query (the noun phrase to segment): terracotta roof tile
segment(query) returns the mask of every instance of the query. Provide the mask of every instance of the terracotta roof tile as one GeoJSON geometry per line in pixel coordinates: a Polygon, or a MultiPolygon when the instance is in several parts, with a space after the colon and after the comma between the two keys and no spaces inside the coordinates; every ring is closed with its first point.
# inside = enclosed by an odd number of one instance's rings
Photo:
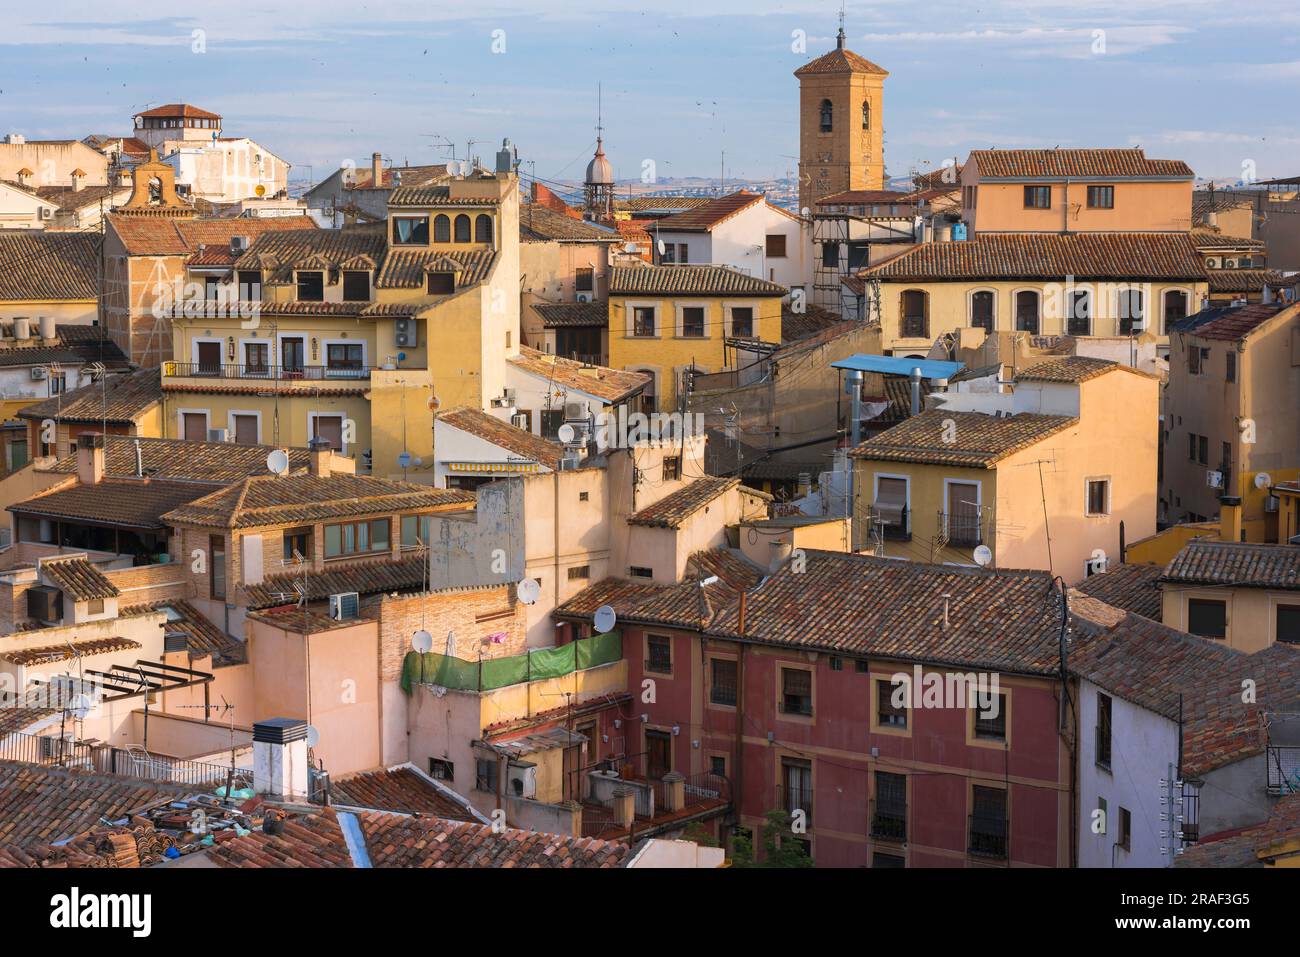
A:
{"type": "Polygon", "coordinates": [[[166,528],[165,514],[205,494],[209,489],[196,483],[125,479],[105,479],[97,484],[75,484],[47,491],[9,506],[8,510],[17,514],[72,521],[149,530],[166,528]]]}
{"type": "Polygon", "coordinates": [[[656,228],[660,231],[683,232],[707,232],[739,213],[759,203],[765,202],[765,195],[743,190],[713,199],[706,203],[658,220],[656,228]]]}
{"type": "Polygon", "coordinates": [[[669,266],[638,265],[614,267],[610,282],[610,295],[729,295],[784,296],[788,290],[781,285],[722,266],[685,265],[669,266]]]}
{"type": "MultiPolygon", "coordinates": [[[[816,201],[816,206],[863,206],[892,205],[915,206],[918,200],[918,193],[889,190],[848,190],[828,195],[816,201]]],[[[902,215],[912,215],[905,211],[902,215]]]]}
{"type": "Polygon", "coordinates": [[[627,519],[628,524],[654,527],[679,528],[684,521],[725,493],[740,487],[740,480],[736,478],[704,477],[692,481],[651,505],[639,510],[627,519]]]}
{"type": "Polygon", "coordinates": [[[439,414],[435,422],[447,424],[489,442],[528,460],[537,462],[552,470],[558,470],[564,451],[563,446],[535,435],[476,408],[460,407],[439,414]]]}
{"type": "Polygon", "coordinates": [[[420,288],[425,286],[430,269],[437,271],[453,269],[460,272],[457,289],[477,284],[485,280],[491,272],[497,254],[489,250],[449,252],[425,249],[390,248],[375,284],[379,288],[420,288]]]}
{"type": "Polygon", "coordinates": [[[62,713],[59,709],[44,708],[4,706],[0,708],[0,737],[15,733],[30,733],[29,729],[51,717],[62,713]]]}
{"type": "Polygon", "coordinates": [[[59,301],[96,300],[99,290],[101,235],[97,232],[77,232],[0,230],[0,300],[59,301]]]}
{"type": "Polygon", "coordinates": [[[339,824],[338,815],[333,809],[326,808],[316,813],[288,815],[284,823],[283,834],[271,835],[259,829],[247,835],[214,846],[206,852],[207,859],[220,868],[350,868],[354,866],[352,854],[339,824]]]}
{"type": "Polygon", "coordinates": [[[122,637],[111,637],[107,638],[91,639],[47,646],[12,649],[0,651],[0,659],[21,666],[43,665],[70,660],[79,656],[90,656],[128,650],[137,650],[143,647],[140,642],[122,637]]]}
{"type": "MultiPolygon", "coordinates": [[[[235,269],[262,269],[268,283],[293,283],[295,269],[342,269],[375,270],[382,261],[386,250],[384,229],[330,229],[300,228],[295,230],[270,232],[256,237],[249,249],[234,261],[235,269]]],[[[229,243],[219,248],[229,254],[229,243]]]]}
{"type": "Polygon", "coordinates": [[[228,247],[233,236],[244,236],[254,239],[268,232],[299,231],[314,228],[314,221],[305,216],[246,218],[200,218],[182,219],[110,214],[107,221],[120,239],[128,256],[190,256],[201,245],[217,248],[228,247]]]}
{"type": "Polygon", "coordinates": [[[38,568],[42,578],[46,578],[74,601],[86,601],[120,596],[120,590],[84,557],[69,558],[47,558],[40,561],[38,568]]]}
{"type": "Polygon", "coordinates": [[[1174,584],[1230,586],[1290,590],[1300,590],[1300,546],[1230,542],[1210,540],[1195,540],[1188,543],[1168,565],[1160,580],[1174,584]]]}
{"type": "Polygon", "coordinates": [[[392,190],[388,202],[389,207],[430,207],[441,206],[464,207],[489,207],[498,205],[498,201],[490,197],[452,197],[450,184],[436,185],[431,184],[419,185],[410,185],[404,184],[392,190]]]}
{"type": "Polygon", "coordinates": [[[1208,273],[1208,287],[1210,292],[1237,293],[1260,293],[1267,286],[1282,278],[1280,273],[1265,269],[1211,269],[1208,273]]]}
{"type": "Polygon", "coordinates": [[[1157,621],[1161,621],[1162,609],[1162,595],[1157,581],[1163,573],[1163,566],[1127,563],[1110,566],[1106,572],[1089,576],[1076,586],[1079,591],[1114,607],[1157,621]]]}
{"type": "Polygon", "coordinates": [[[831,74],[858,73],[875,74],[887,77],[888,71],[854,52],[840,48],[816,58],[793,72],[796,77],[831,74]]]}
{"type": "Polygon", "coordinates": [[[969,279],[1063,278],[1070,275],[1078,279],[1174,279],[1206,281],[1207,271],[1201,256],[1186,233],[1085,233],[1063,234],[1011,233],[1007,234],[982,234],[964,241],[926,243],[860,272],[860,277],[894,281],[957,281],[969,279]]]}
{"type": "Polygon", "coordinates": [[[1272,808],[1266,822],[1217,839],[1212,835],[1187,849],[1175,859],[1174,867],[1182,868],[1212,867],[1216,868],[1263,867],[1281,857],[1293,859],[1300,853],[1300,794],[1291,794],[1280,799],[1272,808]]]}
{"type": "Polygon", "coordinates": [[[411,766],[407,765],[388,769],[360,773],[331,782],[331,800],[332,804],[407,814],[427,814],[448,820],[482,822],[469,807],[450,792],[440,787],[411,766]]]}
{"type": "Polygon", "coordinates": [[[787,343],[803,340],[830,330],[835,330],[834,334],[846,332],[859,324],[844,321],[840,315],[822,307],[807,303],[804,312],[795,313],[788,303],[783,305],[781,332],[782,342],[787,343]]]}
{"type": "Polygon", "coordinates": [[[619,242],[621,238],[617,230],[605,228],[584,220],[579,216],[573,216],[550,209],[538,203],[528,203],[520,209],[520,242],[619,242]]]}
{"type": "Polygon", "coordinates": [[[645,373],[626,371],[588,364],[543,353],[527,347],[521,347],[519,355],[508,360],[515,367],[546,380],[552,391],[563,389],[584,392],[611,404],[619,402],[643,390],[652,377],[645,373]]]}
{"type": "Polygon", "coordinates": [[[602,300],[584,303],[537,303],[533,308],[542,319],[544,328],[595,327],[604,328],[608,323],[608,301],[602,300]]]}
{"type": "MultiPolygon", "coordinates": [[[[329,567],[324,571],[307,576],[307,601],[318,601],[340,592],[355,591],[362,595],[425,588],[428,575],[427,551],[419,551],[395,561],[369,561],[329,567]]],[[[278,575],[268,575],[261,584],[245,588],[247,606],[253,609],[274,608],[296,602],[303,577],[300,573],[288,572],[278,575]]],[[[295,609],[290,613],[298,614],[302,609],[295,609]]]]}
{"type": "Polygon", "coordinates": [[[851,451],[850,456],[860,459],[954,465],[975,468],[992,468],[999,461],[1016,452],[1029,447],[1078,423],[1079,419],[1066,416],[1023,413],[1008,417],[999,417],[981,413],[933,410],[920,413],[866,441],[851,451]],[[955,432],[944,425],[950,419],[956,426],[955,432]]]}
{"type": "Polygon", "coordinates": [[[180,118],[221,119],[220,115],[188,104],[167,104],[140,112],[135,116],[150,118],[156,117],[163,118],[180,118]]]}
{"type": "Polygon", "coordinates": [[[245,646],[239,640],[228,635],[210,621],[194,606],[187,601],[176,599],[165,599],[149,603],[119,608],[119,617],[129,617],[161,611],[170,612],[162,626],[165,636],[184,636],[186,651],[196,655],[208,654],[227,661],[238,661],[244,658],[245,646]]]}
{"type": "Polygon", "coordinates": [[[1097,177],[1109,179],[1138,178],[1162,178],[1193,179],[1194,174],[1191,168],[1181,160],[1148,159],[1141,148],[1100,148],[1066,149],[1039,149],[972,150],[968,162],[975,164],[981,179],[1062,178],[1084,178],[1097,177]]]}
{"type": "Polygon", "coordinates": [[[631,847],[626,844],[589,838],[578,838],[509,828],[497,833],[488,825],[369,812],[357,815],[372,865],[378,867],[453,868],[618,868],[631,856],[631,847]]]}
{"type": "Polygon", "coordinates": [[[1236,306],[1211,306],[1172,325],[1169,331],[1189,335],[1197,338],[1230,341],[1240,340],[1262,325],[1289,310],[1294,310],[1294,304],[1279,303],[1261,304],[1236,306]]]}
{"type": "Polygon", "coordinates": [[[1262,251],[1266,249],[1266,244],[1261,240],[1223,234],[1217,228],[1203,227],[1195,227],[1189,232],[1198,249],[1207,250],[1223,248],[1262,251]]]}
{"type": "MultiPolygon", "coordinates": [[[[212,485],[229,483],[250,476],[267,474],[266,457],[278,447],[261,445],[245,445],[227,442],[200,442],[171,439],[121,436],[110,434],[105,437],[105,476],[126,478],[136,476],[136,447],[140,449],[140,461],[144,474],[154,479],[197,482],[212,485]]],[[[286,448],[291,474],[309,468],[310,454],[306,449],[286,448]]],[[[60,459],[46,471],[56,474],[76,474],[78,457],[72,453],[60,459]]]]}
{"type": "Polygon", "coordinates": [[[1036,363],[1016,373],[1016,381],[1060,383],[1080,383],[1118,369],[1126,368],[1114,361],[1081,356],[1069,356],[1036,363]]]}
{"type": "Polygon", "coordinates": [[[668,210],[686,210],[706,205],[714,200],[714,197],[705,197],[697,196],[689,197],[651,194],[615,200],[615,208],[634,212],[668,210]]]}

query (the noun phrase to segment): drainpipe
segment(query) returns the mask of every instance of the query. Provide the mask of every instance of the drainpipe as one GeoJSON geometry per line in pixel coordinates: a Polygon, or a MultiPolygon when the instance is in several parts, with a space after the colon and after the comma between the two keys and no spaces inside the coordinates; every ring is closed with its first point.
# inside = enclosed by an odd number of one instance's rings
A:
{"type": "Polygon", "coordinates": [[[743,639],[745,626],[747,594],[743,589],[739,597],[738,622],[737,630],[741,640],[737,643],[737,700],[734,737],[735,759],[733,773],[732,795],[735,806],[734,817],[738,826],[742,820],[743,776],[743,746],[744,723],[742,719],[745,705],[745,654],[746,646],[743,639]]]}

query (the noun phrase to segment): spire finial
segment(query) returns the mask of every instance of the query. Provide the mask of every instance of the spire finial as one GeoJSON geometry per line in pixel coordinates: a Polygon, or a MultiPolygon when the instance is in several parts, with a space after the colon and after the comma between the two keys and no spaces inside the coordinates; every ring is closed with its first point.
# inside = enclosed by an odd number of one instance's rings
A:
{"type": "Polygon", "coordinates": [[[846,37],[844,28],[845,14],[845,9],[843,1],[839,15],[839,28],[837,34],[837,50],[844,50],[846,37]]]}
{"type": "Polygon", "coordinates": [[[603,128],[602,123],[602,84],[598,84],[598,121],[596,129],[597,132],[598,146],[602,139],[603,128]]]}

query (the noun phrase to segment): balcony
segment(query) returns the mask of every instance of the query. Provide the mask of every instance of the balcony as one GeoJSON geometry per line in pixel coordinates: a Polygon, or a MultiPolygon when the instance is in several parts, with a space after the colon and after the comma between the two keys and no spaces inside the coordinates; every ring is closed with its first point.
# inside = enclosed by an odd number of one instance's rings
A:
{"type": "Polygon", "coordinates": [[[1269,746],[1267,752],[1267,789],[1271,795],[1287,795],[1300,794],[1300,746],[1269,746]]]}
{"type": "Polygon", "coordinates": [[[940,512],[938,516],[940,525],[945,531],[948,544],[955,547],[977,547],[983,543],[980,519],[978,512],[966,513],[954,513],[940,512]]]}
{"type": "Polygon", "coordinates": [[[648,771],[648,755],[641,754],[615,759],[607,769],[587,771],[582,807],[581,836],[626,840],[629,834],[644,837],[681,827],[684,821],[713,817],[727,810],[731,803],[730,783],[727,777],[710,772],[685,775],[671,773],[654,776],[648,771]],[[631,794],[631,817],[625,819],[616,799],[623,788],[631,794]]]}
{"type": "Polygon", "coordinates": [[[172,362],[164,362],[162,372],[163,378],[183,378],[276,381],[333,381],[368,380],[377,367],[363,366],[352,367],[244,365],[172,362]]]}
{"type": "Polygon", "coordinates": [[[1008,819],[981,815],[969,815],[969,835],[968,850],[971,855],[993,859],[1006,860],[1008,855],[1008,819]]]}
{"type": "Polygon", "coordinates": [[[874,800],[870,803],[871,817],[871,836],[877,839],[901,843],[906,841],[906,806],[892,802],[878,802],[874,800]]]}

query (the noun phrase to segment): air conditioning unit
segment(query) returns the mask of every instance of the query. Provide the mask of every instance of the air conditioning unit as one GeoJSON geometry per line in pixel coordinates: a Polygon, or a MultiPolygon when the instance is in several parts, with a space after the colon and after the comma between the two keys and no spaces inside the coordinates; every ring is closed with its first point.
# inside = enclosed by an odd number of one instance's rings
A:
{"type": "Polygon", "coordinates": [[[577,401],[575,402],[566,402],[564,407],[565,419],[566,422],[586,422],[588,419],[588,408],[585,402],[577,401]]]}
{"type": "Polygon", "coordinates": [[[51,624],[60,622],[63,617],[63,594],[61,590],[52,586],[44,585],[35,585],[27,589],[27,612],[29,617],[41,622],[51,624]]]}
{"type": "Polygon", "coordinates": [[[511,424],[520,429],[527,430],[529,425],[528,415],[524,413],[517,413],[511,416],[511,424]]]}
{"type": "Polygon", "coordinates": [[[55,209],[48,207],[40,207],[39,218],[43,220],[49,220],[54,218],[55,214],[55,209]]]}
{"type": "Polygon", "coordinates": [[[537,773],[536,765],[530,762],[511,762],[507,768],[507,795],[519,798],[536,798],[537,773]]]}
{"type": "Polygon", "coordinates": [[[395,342],[398,347],[413,348],[418,345],[418,327],[415,318],[397,318],[395,322],[395,342]]]}
{"type": "Polygon", "coordinates": [[[1264,511],[1268,513],[1276,513],[1279,509],[1279,497],[1271,494],[1266,497],[1264,503],[1264,511]]]}
{"type": "Polygon", "coordinates": [[[230,441],[229,430],[221,428],[207,430],[207,442],[225,443],[230,441]]]}
{"type": "Polygon", "coordinates": [[[48,375],[48,369],[44,367],[38,366],[30,369],[31,379],[37,381],[47,379],[48,375]]]}
{"type": "Polygon", "coordinates": [[[1220,259],[1217,257],[1208,257],[1207,260],[1207,266],[1210,268],[1220,268],[1220,259]]]}
{"type": "Polygon", "coordinates": [[[1223,476],[1222,472],[1214,470],[1208,470],[1206,476],[1207,482],[1207,486],[1213,488],[1223,488],[1223,476]]]}
{"type": "Polygon", "coordinates": [[[581,303],[589,303],[591,300],[591,295],[588,293],[577,293],[575,297],[576,302],[581,303]]]}
{"type": "Polygon", "coordinates": [[[232,255],[237,255],[243,253],[249,248],[250,240],[248,236],[235,235],[230,238],[230,249],[232,255]]]}
{"type": "Polygon", "coordinates": [[[358,615],[359,605],[359,594],[355,592],[347,592],[329,595],[329,613],[331,619],[338,621],[355,619],[358,615]]]}

